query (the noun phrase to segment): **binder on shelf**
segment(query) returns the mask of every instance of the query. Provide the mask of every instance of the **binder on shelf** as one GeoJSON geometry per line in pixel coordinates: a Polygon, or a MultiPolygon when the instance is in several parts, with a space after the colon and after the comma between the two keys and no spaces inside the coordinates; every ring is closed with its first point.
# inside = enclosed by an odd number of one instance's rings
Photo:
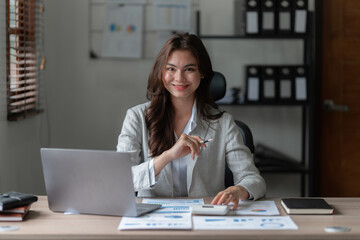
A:
{"type": "Polygon", "coordinates": [[[245,21],[246,25],[246,34],[250,35],[253,34],[259,34],[260,25],[261,21],[260,20],[260,8],[261,8],[260,4],[260,0],[247,0],[246,7],[245,15],[246,17],[245,21]]]}
{"type": "Polygon", "coordinates": [[[294,98],[294,86],[293,67],[291,66],[281,66],[278,68],[279,74],[279,99],[278,97],[279,102],[292,102],[294,98]]]}
{"type": "Polygon", "coordinates": [[[237,36],[244,36],[245,34],[245,12],[247,0],[235,0],[234,3],[234,35],[237,36]]]}
{"type": "Polygon", "coordinates": [[[278,34],[287,35],[292,33],[292,29],[293,23],[292,25],[293,20],[292,9],[292,0],[280,0],[278,4],[278,34]]]}
{"type": "Polygon", "coordinates": [[[308,1],[306,0],[293,0],[294,18],[294,25],[293,29],[295,34],[306,34],[307,30],[307,26],[308,10],[308,1]]]}
{"type": "Polygon", "coordinates": [[[307,84],[307,68],[304,66],[296,66],[295,69],[294,73],[295,77],[295,100],[298,101],[307,101],[307,91],[308,93],[307,84]]]}
{"type": "Polygon", "coordinates": [[[262,70],[262,74],[261,81],[262,81],[261,86],[261,98],[263,102],[276,102],[278,94],[278,80],[277,67],[275,66],[263,66],[262,70]]]}
{"type": "Polygon", "coordinates": [[[246,69],[246,102],[258,102],[260,101],[260,97],[261,81],[260,83],[261,77],[261,67],[259,66],[247,66],[246,69]]]}
{"type": "Polygon", "coordinates": [[[261,17],[262,21],[261,26],[261,33],[264,34],[273,34],[273,36],[276,32],[277,26],[276,15],[277,17],[276,10],[276,1],[274,0],[262,0],[261,3],[261,17]]]}

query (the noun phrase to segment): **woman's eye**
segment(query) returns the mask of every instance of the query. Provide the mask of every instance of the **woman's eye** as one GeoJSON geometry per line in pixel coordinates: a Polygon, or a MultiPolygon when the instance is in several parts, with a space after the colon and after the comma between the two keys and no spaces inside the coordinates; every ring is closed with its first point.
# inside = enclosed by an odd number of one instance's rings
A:
{"type": "Polygon", "coordinates": [[[167,70],[170,71],[174,71],[174,68],[172,67],[168,67],[167,70]]]}
{"type": "Polygon", "coordinates": [[[186,71],[195,71],[195,69],[193,68],[187,68],[186,71]]]}

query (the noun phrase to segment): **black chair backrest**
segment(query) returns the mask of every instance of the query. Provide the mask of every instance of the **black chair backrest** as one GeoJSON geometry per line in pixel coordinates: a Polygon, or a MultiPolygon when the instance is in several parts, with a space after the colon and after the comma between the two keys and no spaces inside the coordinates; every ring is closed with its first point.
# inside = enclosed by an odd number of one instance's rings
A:
{"type": "Polygon", "coordinates": [[[225,95],[226,91],[226,81],[224,75],[218,72],[215,72],[214,70],[214,75],[210,84],[210,93],[213,98],[214,102],[215,101],[222,99],[225,95]]]}
{"type": "MultiPolygon", "coordinates": [[[[214,75],[211,82],[210,87],[210,93],[215,101],[219,100],[225,96],[226,92],[226,80],[223,74],[214,71],[214,75]]],[[[254,153],[255,149],[253,141],[253,139],[251,131],[248,126],[244,123],[238,120],[235,120],[235,122],[239,128],[243,138],[244,144],[249,148],[252,153],[254,153]]]]}
{"type": "MultiPolygon", "coordinates": [[[[226,81],[224,75],[218,72],[214,72],[214,75],[210,84],[210,93],[215,101],[219,100],[225,96],[226,90],[226,81]]],[[[238,120],[235,120],[235,122],[239,128],[240,131],[242,135],[244,144],[246,146],[250,149],[251,153],[254,153],[255,151],[252,134],[250,128],[244,123],[238,120]]],[[[234,185],[233,175],[231,171],[227,165],[225,167],[225,187],[228,187],[234,185]]]]}
{"type": "Polygon", "coordinates": [[[237,125],[238,126],[243,138],[244,144],[245,145],[250,149],[251,153],[254,153],[255,151],[255,146],[254,146],[252,134],[250,129],[244,122],[237,120],[235,120],[235,122],[237,125]]]}

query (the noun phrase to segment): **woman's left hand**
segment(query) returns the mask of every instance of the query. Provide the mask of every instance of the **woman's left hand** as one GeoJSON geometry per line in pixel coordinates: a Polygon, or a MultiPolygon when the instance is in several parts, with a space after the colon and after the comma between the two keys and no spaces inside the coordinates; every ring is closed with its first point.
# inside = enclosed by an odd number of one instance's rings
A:
{"type": "Polygon", "coordinates": [[[235,186],[231,186],[226,189],[225,190],[218,193],[212,201],[211,204],[215,204],[220,205],[224,204],[226,205],[230,203],[231,201],[234,204],[233,209],[236,210],[238,206],[240,200],[248,199],[249,197],[250,196],[248,191],[243,187],[239,185],[235,186]]]}

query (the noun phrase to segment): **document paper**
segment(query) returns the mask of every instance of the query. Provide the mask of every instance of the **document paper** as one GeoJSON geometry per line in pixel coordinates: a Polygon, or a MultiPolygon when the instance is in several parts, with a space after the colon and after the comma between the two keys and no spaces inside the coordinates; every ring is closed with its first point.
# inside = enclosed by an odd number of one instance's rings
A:
{"type": "Polygon", "coordinates": [[[154,204],[169,205],[173,205],[186,206],[196,204],[204,204],[204,200],[202,199],[164,199],[148,198],[144,198],[141,203],[154,204]]]}
{"type": "MultiPolygon", "coordinates": [[[[123,217],[118,227],[119,230],[143,229],[181,229],[185,230],[186,229],[191,230],[192,228],[191,213],[188,206],[188,212],[181,210],[180,212],[176,212],[175,208],[173,208],[173,211],[165,212],[156,212],[150,213],[140,217],[123,217]]],[[[166,209],[169,210],[169,208],[166,209]]]]}
{"type": "Polygon", "coordinates": [[[192,230],[192,218],[190,209],[190,205],[199,204],[204,204],[203,199],[154,199],[146,198],[141,202],[145,203],[156,204],[160,204],[163,206],[161,208],[153,212],[140,217],[123,217],[118,227],[119,230],[144,229],[173,229],[192,230]]]}
{"type": "Polygon", "coordinates": [[[235,213],[230,215],[269,215],[271,216],[276,215],[280,215],[280,214],[276,205],[274,201],[250,201],[246,200],[248,201],[239,201],[239,207],[234,211],[231,212],[235,213]]]}
{"type": "Polygon", "coordinates": [[[248,217],[228,216],[224,217],[206,216],[194,216],[193,219],[194,229],[197,230],[295,230],[299,228],[292,220],[289,216],[265,217],[257,217],[259,216],[252,217],[248,217]]]}

